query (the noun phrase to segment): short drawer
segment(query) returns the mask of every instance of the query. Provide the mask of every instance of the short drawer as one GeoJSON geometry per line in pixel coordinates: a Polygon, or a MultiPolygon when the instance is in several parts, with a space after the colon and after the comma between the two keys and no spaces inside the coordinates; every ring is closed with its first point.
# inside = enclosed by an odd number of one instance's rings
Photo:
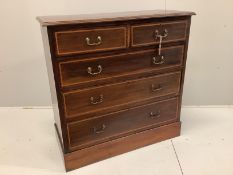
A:
{"type": "Polygon", "coordinates": [[[176,71],[175,73],[171,73],[145,78],[143,78],[131,81],[119,83],[103,86],[80,90],[68,92],[63,94],[65,113],[67,118],[77,117],[82,120],[82,115],[86,114],[90,114],[94,116],[98,115],[98,112],[106,110],[111,111],[118,110],[124,108],[125,104],[133,103],[142,101],[147,99],[151,99],[167,95],[174,94],[179,94],[181,73],[176,71]]]}
{"type": "Polygon", "coordinates": [[[65,55],[83,53],[112,50],[126,48],[127,46],[127,32],[126,27],[122,26],[118,26],[120,27],[115,27],[95,28],[91,29],[83,30],[61,31],[55,32],[56,50],[57,55],[65,55]]]}
{"type": "Polygon", "coordinates": [[[59,63],[60,74],[61,82],[62,87],[73,85],[77,85],[88,82],[93,81],[99,81],[127,75],[132,74],[154,70],[159,69],[182,65],[183,58],[184,46],[175,46],[173,47],[163,48],[161,54],[164,56],[164,60],[161,60],[155,56],[159,54],[154,50],[147,50],[136,52],[111,56],[104,57],[92,58],[85,60],[64,61],[59,63]]]}
{"type": "Polygon", "coordinates": [[[132,45],[133,47],[145,45],[150,45],[155,44],[160,42],[159,37],[156,37],[157,34],[162,35],[168,34],[167,35],[167,37],[163,38],[163,43],[175,41],[179,41],[184,40],[186,39],[187,23],[187,21],[180,21],[176,22],[156,23],[143,24],[137,25],[133,25],[131,29],[131,35],[132,45]]]}
{"type": "Polygon", "coordinates": [[[178,112],[178,98],[174,98],[165,101],[154,103],[147,105],[133,108],[102,116],[98,118],[93,119],[81,122],[68,123],[68,130],[69,142],[70,148],[81,148],[87,146],[91,146],[91,145],[110,140],[117,137],[134,132],[138,130],[157,126],[162,124],[176,121],[178,116],[177,112],[178,112]]]}

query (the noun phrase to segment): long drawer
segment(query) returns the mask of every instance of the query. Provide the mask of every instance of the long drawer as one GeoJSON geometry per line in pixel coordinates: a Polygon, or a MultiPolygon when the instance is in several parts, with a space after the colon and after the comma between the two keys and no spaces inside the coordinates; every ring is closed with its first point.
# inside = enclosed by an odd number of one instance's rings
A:
{"type": "Polygon", "coordinates": [[[176,121],[178,113],[178,98],[171,99],[134,108],[127,110],[120,111],[115,113],[102,116],[98,118],[85,121],[81,122],[77,122],[69,123],[67,127],[68,128],[69,142],[70,148],[81,148],[102,142],[107,141],[120,136],[134,132],[137,130],[154,127],[163,124],[176,121]]]}
{"type": "Polygon", "coordinates": [[[160,60],[156,55],[158,55],[157,50],[153,49],[154,50],[146,50],[142,51],[116,55],[103,57],[94,58],[90,58],[83,60],[63,61],[59,63],[60,76],[61,82],[61,86],[64,87],[64,86],[77,85],[88,82],[93,81],[99,82],[104,80],[131,74],[134,74],[138,72],[142,72],[154,70],[182,65],[183,59],[184,46],[180,45],[182,46],[178,46],[163,48],[161,53],[164,57],[164,60],[160,60]]]}
{"type": "Polygon", "coordinates": [[[91,88],[87,89],[68,92],[63,94],[65,112],[65,116],[68,118],[77,117],[82,120],[82,115],[90,113],[95,117],[99,112],[110,108],[113,112],[117,108],[118,110],[124,108],[124,104],[132,103],[145,100],[163,96],[173,94],[175,95],[179,93],[180,86],[181,72],[176,72],[174,73],[169,73],[155,76],[151,77],[143,78],[131,81],[119,83],[103,86],[91,88]]]}

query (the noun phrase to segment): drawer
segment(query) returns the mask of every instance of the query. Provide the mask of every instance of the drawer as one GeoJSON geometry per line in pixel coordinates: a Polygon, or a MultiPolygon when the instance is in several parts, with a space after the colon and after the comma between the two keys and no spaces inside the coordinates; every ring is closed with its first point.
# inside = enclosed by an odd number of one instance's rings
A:
{"type": "Polygon", "coordinates": [[[145,100],[172,94],[179,94],[181,73],[176,71],[175,73],[171,73],[154,76],[153,77],[143,78],[131,81],[119,83],[103,86],[80,90],[68,92],[63,94],[65,114],[67,118],[78,117],[79,120],[83,119],[82,115],[90,114],[88,115],[93,116],[98,115],[98,112],[102,112],[105,110],[115,111],[124,108],[125,103],[126,104],[139,102],[145,100]]]}
{"type": "Polygon", "coordinates": [[[102,116],[98,118],[93,119],[81,122],[68,123],[68,130],[69,144],[71,148],[81,148],[87,146],[91,146],[91,145],[110,140],[114,138],[122,136],[136,131],[137,130],[142,130],[146,128],[150,128],[166,123],[173,122],[177,120],[178,112],[178,98],[174,98],[165,101],[154,103],[147,105],[133,108],[102,116]]]}
{"type": "Polygon", "coordinates": [[[113,27],[97,28],[84,30],[62,31],[55,32],[56,49],[57,55],[65,55],[83,53],[112,50],[126,48],[127,38],[127,32],[126,27],[122,26],[120,27],[113,27]]]}
{"type": "Polygon", "coordinates": [[[161,53],[164,57],[164,61],[160,60],[155,56],[159,54],[154,50],[150,50],[135,52],[124,54],[117,55],[104,57],[92,58],[84,60],[80,60],[60,62],[59,65],[61,82],[61,86],[64,87],[64,86],[77,85],[88,82],[93,81],[99,81],[127,75],[132,74],[148,71],[182,65],[183,58],[184,46],[175,46],[173,47],[163,48],[161,53]]]}
{"type": "Polygon", "coordinates": [[[156,34],[158,31],[158,34],[163,35],[164,35],[165,29],[167,32],[167,37],[163,38],[163,43],[175,41],[185,40],[186,38],[187,25],[187,21],[179,21],[177,22],[157,23],[143,24],[137,25],[133,25],[131,29],[131,34],[132,46],[136,46],[149,45],[159,43],[159,38],[157,37],[156,39],[156,34]]]}

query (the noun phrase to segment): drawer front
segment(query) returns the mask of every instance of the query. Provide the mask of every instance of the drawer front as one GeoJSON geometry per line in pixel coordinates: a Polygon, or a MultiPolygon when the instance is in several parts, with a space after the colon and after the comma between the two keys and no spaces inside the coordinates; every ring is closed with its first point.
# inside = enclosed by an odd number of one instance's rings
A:
{"type": "Polygon", "coordinates": [[[61,83],[61,87],[72,85],[76,85],[92,81],[99,81],[121,76],[158,69],[182,65],[183,58],[184,46],[177,46],[173,47],[163,48],[161,53],[164,57],[164,61],[160,60],[155,56],[159,54],[154,51],[156,50],[150,50],[130,53],[105,57],[93,58],[86,60],[81,60],[64,62],[60,62],[59,64],[61,83]]]}
{"type": "Polygon", "coordinates": [[[74,122],[68,124],[68,130],[70,146],[71,148],[74,147],[79,148],[92,145],[92,144],[96,144],[101,142],[110,140],[117,137],[134,132],[137,130],[150,127],[154,127],[162,124],[163,123],[173,122],[177,120],[178,104],[178,98],[173,98],[175,99],[170,99],[165,101],[154,103],[147,105],[134,108],[103,116],[91,120],[80,122],[74,122]]]}
{"type": "Polygon", "coordinates": [[[155,23],[138,25],[132,26],[131,30],[132,32],[132,46],[150,45],[153,44],[159,43],[159,37],[156,37],[156,34],[163,35],[165,34],[165,29],[167,32],[167,37],[163,38],[163,42],[168,42],[184,40],[186,39],[187,23],[187,21],[179,21],[179,22],[159,23],[155,23]]]}
{"type": "Polygon", "coordinates": [[[149,99],[153,99],[154,98],[172,94],[179,94],[181,73],[177,71],[176,73],[172,73],[154,76],[155,77],[144,78],[126,82],[109,85],[93,88],[83,90],[79,90],[66,93],[63,94],[65,111],[66,118],[77,117],[82,120],[81,115],[85,115],[87,114],[95,116],[100,112],[103,112],[103,110],[108,110],[112,111],[116,110],[123,109],[125,104],[134,103],[149,99]]]}
{"type": "Polygon", "coordinates": [[[126,27],[113,27],[109,28],[99,28],[87,30],[62,31],[56,32],[55,31],[56,49],[57,55],[65,55],[81,53],[85,53],[98,51],[102,51],[119,49],[126,48],[127,42],[127,32],[126,27]]]}

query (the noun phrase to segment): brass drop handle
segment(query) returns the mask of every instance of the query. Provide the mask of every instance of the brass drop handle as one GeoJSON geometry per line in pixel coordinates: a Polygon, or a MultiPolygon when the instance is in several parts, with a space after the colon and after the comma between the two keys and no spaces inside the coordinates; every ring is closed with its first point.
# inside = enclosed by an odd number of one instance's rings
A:
{"type": "Polygon", "coordinates": [[[102,44],[102,40],[101,36],[98,36],[96,40],[97,41],[92,43],[91,44],[90,39],[89,37],[86,38],[86,42],[88,46],[96,46],[102,44]]]}
{"type": "Polygon", "coordinates": [[[103,133],[106,128],[106,125],[104,124],[102,124],[100,128],[95,127],[93,128],[94,134],[98,134],[103,133]]]}
{"type": "Polygon", "coordinates": [[[95,105],[99,104],[103,102],[103,97],[104,99],[103,94],[102,94],[98,97],[100,98],[95,99],[97,98],[91,97],[90,98],[90,103],[94,105],[95,105]]]}
{"type": "Polygon", "coordinates": [[[152,58],[153,64],[158,65],[164,64],[165,63],[165,59],[164,56],[160,56],[162,55],[155,57],[152,58]]]}
{"type": "Polygon", "coordinates": [[[161,114],[160,115],[160,110],[155,113],[153,112],[150,113],[150,117],[151,119],[155,119],[160,118],[161,114]]]}
{"type": "Polygon", "coordinates": [[[88,74],[93,75],[97,75],[101,73],[103,69],[101,65],[98,65],[97,67],[98,71],[97,72],[93,72],[93,68],[92,67],[88,67],[87,70],[88,74]]]}
{"type": "Polygon", "coordinates": [[[156,92],[162,90],[163,89],[161,85],[160,84],[157,86],[156,87],[153,83],[151,86],[151,88],[152,92],[156,92]]]}

